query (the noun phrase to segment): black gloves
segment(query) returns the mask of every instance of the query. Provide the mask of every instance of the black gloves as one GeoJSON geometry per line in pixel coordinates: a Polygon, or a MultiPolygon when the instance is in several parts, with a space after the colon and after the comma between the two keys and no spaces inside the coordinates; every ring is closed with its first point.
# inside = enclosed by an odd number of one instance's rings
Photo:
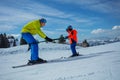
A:
{"type": "MultiPolygon", "coordinates": [[[[71,38],[72,42],[72,43],[77,42],[75,40],[71,38]]],[[[68,39],[68,36],[67,36],[65,37],[64,38],[64,39],[68,39]]]]}
{"type": "Polygon", "coordinates": [[[46,38],[46,41],[53,42],[53,39],[49,38],[46,36],[45,40],[46,38]]]}

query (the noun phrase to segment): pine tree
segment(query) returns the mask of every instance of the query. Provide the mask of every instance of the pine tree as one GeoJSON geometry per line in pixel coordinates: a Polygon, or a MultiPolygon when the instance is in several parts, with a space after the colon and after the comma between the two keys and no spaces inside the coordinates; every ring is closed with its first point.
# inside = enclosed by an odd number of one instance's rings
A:
{"type": "Polygon", "coordinates": [[[2,48],[5,48],[5,38],[3,34],[2,35],[2,48]]]}
{"type": "Polygon", "coordinates": [[[60,35],[59,42],[60,43],[65,43],[66,41],[63,35],[60,35]]]}
{"type": "Polygon", "coordinates": [[[4,32],[4,36],[2,33],[0,36],[0,48],[6,48],[7,44],[6,43],[6,34],[4,32]]]}
{"type": "Polygon", "coordinates": [[[89,47],[89,44],[86,39],[82,42],[82,47],[89,47]]]}
{"type": "Polygon", "coordinates": [[[8,48],[9,47],[9,43],[8,39],[6,35],[6,33],[4,33],[4,48],[8,48]]]}
{"type": "Polygon", "coordinates": [[[4,35],[0,34],[0,48],[2,48],[2,42],[3,36],[4,35]]]}
{"type": "Polygon", "coordinates": [[[14,38],[13,46],[16,46],[16,40],[14,38]]]}

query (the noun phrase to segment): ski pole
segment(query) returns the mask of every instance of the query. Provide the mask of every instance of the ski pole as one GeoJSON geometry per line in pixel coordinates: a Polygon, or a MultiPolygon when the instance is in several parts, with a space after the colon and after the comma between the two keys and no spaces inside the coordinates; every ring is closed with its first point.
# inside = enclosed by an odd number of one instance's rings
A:
{"type": "MultiPolygon", "coordinates": [[[[51,40],[54,40],[52,41],[58,40],[61,38],[56,38],[51,40]]],[[[36,43],[48,42],[44,40],[45,41],[40,41],[36,43]]]]}
{"type": "MultiPolygon", "coordinates": [[[[35,44],[36,43],[32,43],[30,44],[29,44],[27,52],[28,50],[29,52],[31,44],[35,44]]],[[[37,42],[38,43],[47,42],[45,41],[46,40],[37,42]]],[[[52,39],[53,41],[61,39],[59,38],[55,38],[57,39],[52,39]]]]}

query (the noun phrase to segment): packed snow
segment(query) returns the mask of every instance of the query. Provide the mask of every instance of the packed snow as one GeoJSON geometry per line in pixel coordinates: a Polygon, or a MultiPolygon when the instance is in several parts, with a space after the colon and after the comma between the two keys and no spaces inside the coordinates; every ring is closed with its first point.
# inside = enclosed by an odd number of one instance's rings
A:
{"type": "MultiPolygon", "coordinates": [[[[27,63],[30,57],[30,51],[27,51],[27,45],[19,46],[5,49],[3,48],[0,49],[0,80],[120,80],[120,42],[115,42],[117,43],[113,43],[104,45],[96,46],[86,48],[78,47],[77,45],[77,50],[80,54],[84,55],[83,56],[69,60],[62,61],[50,63],[48,63],[36,65],[26,67],[18,68],[12,68],[12,66],[20,65],[23,64],[27,63]]],[[[50,43],[40,43],[39,46],[39,57],[48,60],[52,60],[57,59],[61,57],[67,57],[71,55],[71,51],[70,50],[69,45],[64,44],[50,43]]]]}

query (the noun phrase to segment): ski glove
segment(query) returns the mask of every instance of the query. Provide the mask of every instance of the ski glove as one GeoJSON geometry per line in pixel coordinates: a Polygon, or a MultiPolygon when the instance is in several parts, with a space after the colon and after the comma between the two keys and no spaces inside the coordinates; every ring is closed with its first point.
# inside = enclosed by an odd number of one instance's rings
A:
{"type": "Polygon", "coordinates": [[[54,40],[46,36],[45,40],[50,42],[54,42],[52,41],[54,40]]]}

